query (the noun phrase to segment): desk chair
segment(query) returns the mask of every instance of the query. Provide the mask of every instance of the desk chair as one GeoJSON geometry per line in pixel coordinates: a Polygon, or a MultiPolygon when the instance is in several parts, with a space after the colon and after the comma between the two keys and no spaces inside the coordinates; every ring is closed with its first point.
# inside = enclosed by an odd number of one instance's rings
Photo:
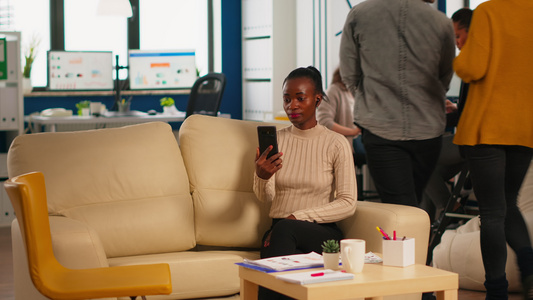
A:
{"type": "Polygon", "coordinates": [[[19,224],[25,245],[31,279],[39,292],[51,299],[78,299],[120,297],[130,297],[134,300],[137,295],[161,295],[170,294],[172,290],[170,272],[168,264],[159,264],[83,269],[67,269],[58,262],[53,252],[47,204],[45,183],[43,174],[39,172],[34,172],[9,179],[4,185],[13,205],[19,224]]]}
{"type": "Polygon", "coordinates": [[[198,79],[197,79],[192,88],[189,98],[185,118],[189,117],[190,115],[197,114],[217,116],[226,83],[226,78],[224,74],[220,73],[210,73],[198,79]]]}

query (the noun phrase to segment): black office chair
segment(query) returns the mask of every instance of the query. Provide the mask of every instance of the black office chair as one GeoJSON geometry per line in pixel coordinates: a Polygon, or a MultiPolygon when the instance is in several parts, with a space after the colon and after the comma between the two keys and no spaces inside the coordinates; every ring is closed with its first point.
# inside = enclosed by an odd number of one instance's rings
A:
{"type": "Polygon", "coordinates": [[[466,206],[469,197],[471,186],[468,167],[465,164],[452,188],[452,192],[449,198],[444,211],[436,222],[432,226],[429,242],[427,260],[426,264],[429,265],[431,262],[434,248],[440,243],[442,236],[454,219],[455,220],[468,220],[476,217],[478,213],[467,211],[466,206]],[[468,192],[464,192],[466,188],[468,192]]]}
{"type": "Polygon", "coordinates": [[[226,78],[224,74],[220,73],[210,73],[198,79],[197,79],[192,88],[189,98],[186,113],[186,118],[194,114],[200,114],[204,115],[217,116],[226,83],[226,78]]]}

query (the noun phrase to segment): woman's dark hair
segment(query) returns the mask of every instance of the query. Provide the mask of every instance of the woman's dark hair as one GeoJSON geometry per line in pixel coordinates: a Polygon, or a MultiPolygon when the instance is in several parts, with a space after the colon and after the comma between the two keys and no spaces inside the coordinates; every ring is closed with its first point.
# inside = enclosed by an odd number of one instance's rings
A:
{"type": "Polygon", "coordinates": [[[457,11],[453,14],[451,18],[454,23],[458,23],[459,27],[460,28],[464,28],[468,33],[472,17],[473,12],[474,11],[468,8],[462,8],[457,11]]]}
{"type": "Polygon", "coordinates": [[[327,101],[327,97],[325,92],[323,88],[322,79],[321,73],[316,68],[312,66],[302,67],[293,70],[289,74],[283,81],[283,86],[289,79],[300,78],[305,77],[310,79],[314,84],[316,93],[322,95],[322,98],[327,101]]]}

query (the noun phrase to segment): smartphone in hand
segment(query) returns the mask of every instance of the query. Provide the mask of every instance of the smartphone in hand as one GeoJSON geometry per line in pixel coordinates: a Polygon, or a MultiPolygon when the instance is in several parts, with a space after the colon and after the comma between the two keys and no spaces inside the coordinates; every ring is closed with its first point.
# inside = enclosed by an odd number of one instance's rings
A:
{"type": "Polygon", "coordinates": [[[278,148],[276,130],[277,130],[275,126],[258,126],[257,128],[259,143],[260,154],[262,154],[271,144],[274,148],[268,153],[267,158],[271,157],[273,155],[278,153],[278,148]]]}

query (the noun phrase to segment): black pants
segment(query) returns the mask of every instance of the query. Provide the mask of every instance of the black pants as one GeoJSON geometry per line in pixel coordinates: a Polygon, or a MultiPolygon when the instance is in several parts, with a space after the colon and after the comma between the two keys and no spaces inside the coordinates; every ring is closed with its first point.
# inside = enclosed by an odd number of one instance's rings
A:
{"type": "MultiPolygon", "coordinates": [[[[285,219],[274,219],[272,226],[264,235],[261,250],[261,258],[280,256],[284,255],[308,253],[313,251],[318,253],[322,252],[321,244],[326,240],[332,239],[339,240],[343,239],[343,233],[335,223],[331,223],[321,224],[304,221],[285,219]]],[[[272,291],[259,286],[258,300],[292,299],[291,298],[272,291]]]]}
{"type": "Polygon", "coordinates": [[[469,169],[474,192],[478,201],[481,221],[480,234],[481,251],[487,280],[493,280],[504,277],[507,254],[506,241],[517,254],[518,262],[523,276],[533,275],[533,253],[527,227],[522,215],[517,206],[517,196],[533,156],[533,149],[519,146],[478,145],[476,146],[461,146],[461,149],[466,157],[469,169]]]}
{"type": "Polygon", "coordinates": [[[442,137],[424,140],[412,140],[404,141],[388,140],[375,135],[367,130],[363,130],[362,140],[366,151],[368,168],[382,202],[387,203],[400,204],[412,206],[419,206],[422,198],[423,191],[434,169],[438,159],[441,148],[442,141],[442,137]]]}

